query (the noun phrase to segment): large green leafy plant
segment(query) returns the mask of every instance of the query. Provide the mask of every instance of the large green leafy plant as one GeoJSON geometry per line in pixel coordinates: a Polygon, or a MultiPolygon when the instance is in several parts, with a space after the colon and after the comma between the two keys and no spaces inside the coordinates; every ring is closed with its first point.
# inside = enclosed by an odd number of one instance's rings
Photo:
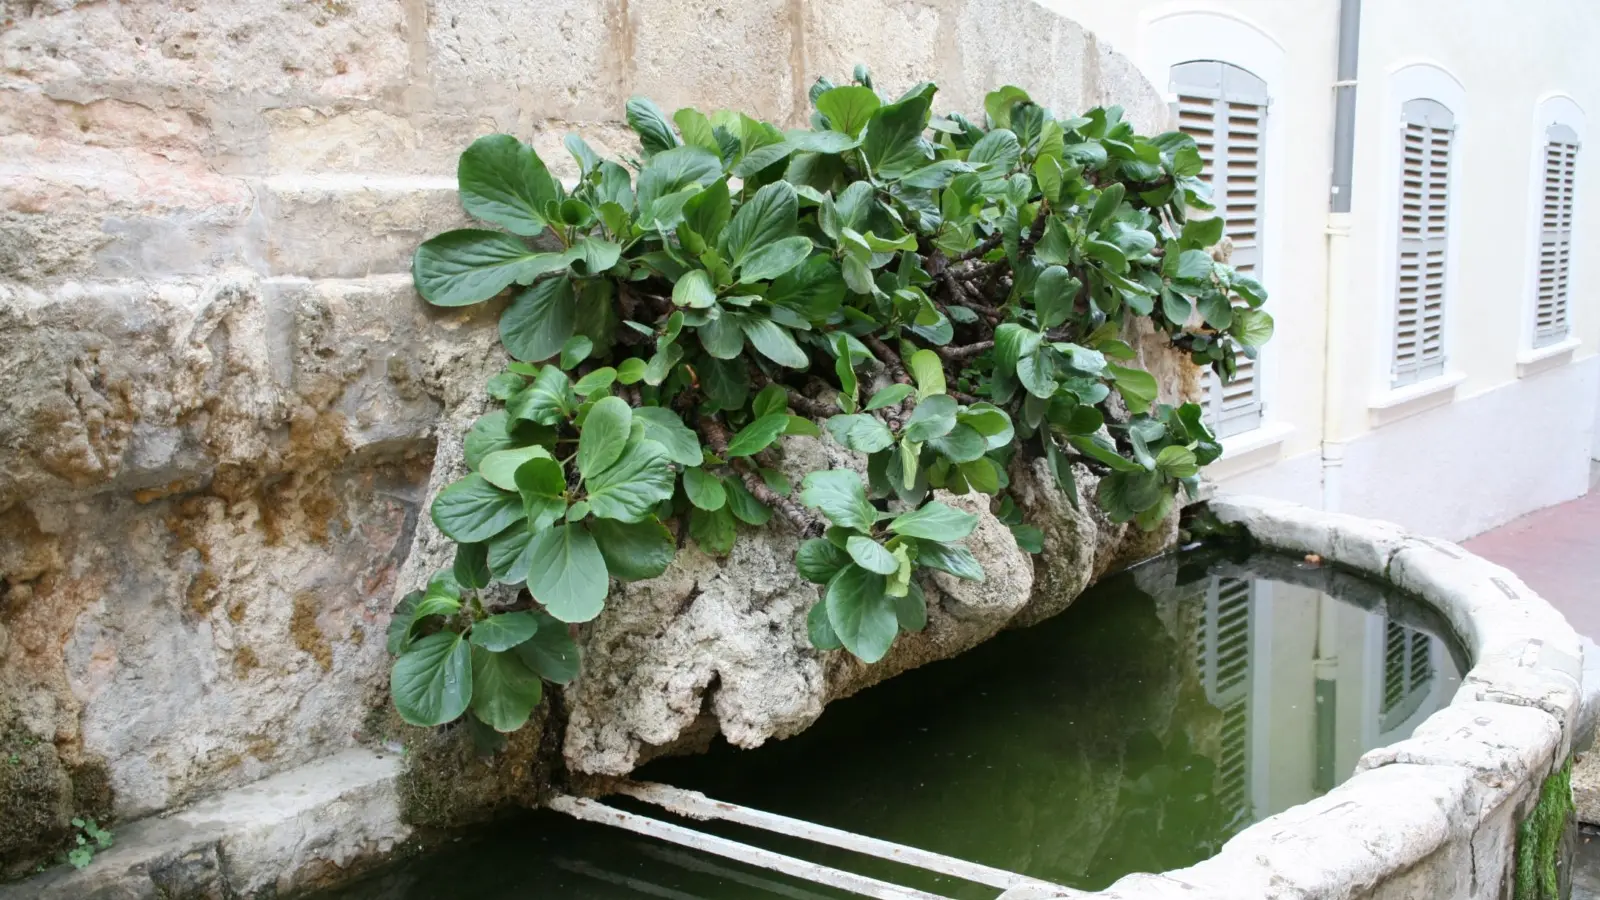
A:
{"type": "Polygon", "coordinates": [[[391,635],[394,700],[407,721],[433,726],[471,711],[499,731],[519,727],[539,700],[541,679],[561,682],[575,674],[576,654],[565,627],[600,614],[611,583],[662,574],[685,536],[713,555],[730,552],[741,524],[793,529],[802,539],[795,563],[801,576],[826,587],[807,622],[814,645],[878,661],[901,630],[921,629],[927,617],[917,569],[981,580],[984,570],[963,543],[978,519],[929,497],[932,489],[989,495],[1023,546],[1037,553],[1041,539],[1006,496],[1008,463],[1017,452],[1045,459],[1061,490],[1078,503],[1072,463],[1100,473],[1096,499],[1109,517],[1153,528],[1220,450],[1195,404],[1157,405],[1157,383],[1122,336],[1138,316],[1225,378],[1272,333],[1260,284],[1213,259],[1222,221],[1188,214],[1210,208],[1195,142],[1179,133],[1139,137],[1115,107],[1061,119],[1010,85],[987,96],[984,123],[930,112],[936,87],[925,83],[886,103],[861,69],[851,85],[815,84],[811,128],[787,132],[739,113],[679,110],[670,120],[649,100],[631,100],[626,115],[641,141],[639,160],[606,161],[575,135],[566,139],[582,177],[566,188],[530,147],[508,134],[480,138],[461,156],[458,182],[465,211],[496,228],[449,231],[422,244],[414,256],[415,285],[430,304],[463,307],[511,294],[498,326],[511,362],[486,388],[503,406],[476,422],[464,442],[471,473],[439,493],[432,521],[460,546],[455,567],[400,606],[391,635]],[[807,473],[796,490],[779,466],[785,435],[818,435],[820,422],[837,442],[866,456],[866,479],[846,468],[807,473]],[[510,605],[484,599],[490,584],[526,585],[510,605]]]}

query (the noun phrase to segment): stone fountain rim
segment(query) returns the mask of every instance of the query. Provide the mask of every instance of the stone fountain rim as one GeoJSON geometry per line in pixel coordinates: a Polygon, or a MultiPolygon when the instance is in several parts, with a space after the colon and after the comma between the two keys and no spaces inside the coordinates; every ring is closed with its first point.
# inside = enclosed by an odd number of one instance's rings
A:
{"type": "MultiPolygon", "coordinates": [[[[1220,494],[1208,501],[1210,511],[1224,524],[1238,527],[1263,548],[1307,556],[1377,579],[1423,599],[1445,616],[1473,661],[1451,703],[1426,719],[1411,738],[1364,754],[1353,777],[1325,795],[1249,826],[1209,859],[1181,871],[1127,876],[1102,892],[1059,895],[1117,900],[1238,900],[1255,897],[1344,898],[1376,896],[1384,883],[1424,886],[1428,897],[1497,897],[1513,869],[1516,827],[1537,798],[1542,783],[1593,735],[1600,688],[1600,652],[1571,628],[1562,615],[1513,573],[1449,542],[1413,534],[1397,525],[1261,497],[1220,494]]],[[[1040,896],[1018,889],[1003,895],[1003,900],[1040,896]]]]}

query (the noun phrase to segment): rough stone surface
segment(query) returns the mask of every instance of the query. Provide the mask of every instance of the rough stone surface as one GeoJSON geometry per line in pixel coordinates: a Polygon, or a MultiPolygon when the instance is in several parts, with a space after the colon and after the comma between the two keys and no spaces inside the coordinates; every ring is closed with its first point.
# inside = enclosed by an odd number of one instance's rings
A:
{"type": "MultiPolygon", "coordinates": [[[[663,106],[737,107],[793,126],[805,121],[808,85],[866,62],[891,92],[923,78],[941,83],[940,108],[980,111],[983,90],[1014,80],[1065,112],[1086,102],[1121,101],[1143,128],[1163,125],[1165,112],[1129,64],[1074,25],[1028,0],[1004,0],[1002,13],[1028,27],[971,29],[997,13],[970,2],[883,3],[560,0],[537,9],[509,0],[115,3],[49,0],[5,4],[0,39],[0,394],[0,698],[0,738],[29,749],[27,771],[0,785],[0,818],[55,841],[75,813],[131,819],[303,766],[362,742],[404,735],[381,715],[387,674],[382,635],[395,597],[422,581],[453,552],[425,516],[427,497],[460,473],[460,436],[483,408],[482,379],[504,361],[494,342],[494,310],[430,310],[409,287],[409,254],[421,238],[464,221],[451,190],[457,154],[477,135],[502,130],[529,139],[559,176],[576,174],[561,137],[574,130],[607,155],[636,153],[621,107],[633,93],[653,94],[663,106]]],[[[930,579],[931,626],[874,669],[812,654],[798,625],[815,590],[749,560],[684,557],[666,582],[619,594],[617,621],[596,623],[582,638],[602,668],[611,634],[622,666],[650,634],[628,611],[675,616],[656,630],[687,641],[723,616],[732,627],[675,664],[585,691],[637,707],[617,734],[579,728],[567,747],[594,746],[601,771],[715,728],[747,745],[804,727],[827,701],[920,662],[953,654],[1014,621],[1030,595],[1032,567],[990,516],[976,538],[999,564],[983,586],[930,579]],[[793,643],[789,671],[755,665],[773,634],[793,643]]],[[[227,872],[227,855],[200,848],[171,876],[201,893],[227,872]]],[[[0,825],[0,867],[23,866],[22,846],[0,825]]],[[[1193,390],[1181,366],[1159,374],[1176,394],[1193,390]]],[[[476,794],[492,805],[527,793],[476,794]]],[[[528,766],[482,778],[523,778],[528,766]]]]}
{"type": "Polygon", "coordinates": [[[368,868],[411,834],[401,820],[396,784],[402,765],[398,755],[349,750],[236,790],[228,791],[167,817],[147,819],[117,831],[115,846],[97,854],[91,866],[79,871],[63,868],[23,884],[0,888],[0,900],[119,900],[125,898],[189,898],[276,897],[342,881],[368,868]]]}

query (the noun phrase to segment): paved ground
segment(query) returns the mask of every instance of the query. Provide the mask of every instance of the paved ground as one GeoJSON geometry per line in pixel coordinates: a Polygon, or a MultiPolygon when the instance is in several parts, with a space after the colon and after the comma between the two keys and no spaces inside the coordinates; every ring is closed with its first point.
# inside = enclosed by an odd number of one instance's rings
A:
{"type": "MultiPolygon", "coordinates": [[[[1465,546],[1474,553],[1510,568],[1563,613],[1578,632],[1600,643],[1600,490],[1592,490],[1587,496],[1529,515],[1465,542],[1465,546]]],[[[1600,900],[1600,833],[1588,828],[1579,836],[1574,864],[1572,900],[1600,900]]],[[[1592,484],[1600,484],[1600,466],[1596,467],[1592,484]]]]}
{"type": "Polygon", "coordinates": [[[1600,643],[1600,489],[1576,500],[1530,514],[1465,542],[1466,549],[1511,569],[1563,613],[1578,632],[1600,643]]]}

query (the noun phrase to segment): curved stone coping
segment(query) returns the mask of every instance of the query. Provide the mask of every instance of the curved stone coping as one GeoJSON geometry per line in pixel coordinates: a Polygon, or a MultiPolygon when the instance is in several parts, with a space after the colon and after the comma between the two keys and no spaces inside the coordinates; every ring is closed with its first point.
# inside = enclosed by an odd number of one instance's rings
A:
{"type": "MultiPolygon", "coordinates": [[[[1326,562],[1386,581],[1436,607],[1462,641],[1473,664],[1451,704],[1427,719],[1409,739],[1368,752],[1359,762],[1356,775],[1326,795],[1252,825],[1228,842],[1216,856],[1181,871],[1125,877],[1104,892],[1063,896],[1130,900],[1251,900],[1255,898],[1489,900],[1507,895],[1514,868],[1517,825],[1536,801],[1542,781],[1567,759],[1576,737],[1588,729],[1595,704],[1584,700],[1583,642],[1563,617],[1515,575],[1448,542],[1413,535],[1390,523],[1325,512],[1271,499],[1220,495],[1208,506],[1222,523],[1239,526],[1264,547],[1289,553],[1318,555],[1326,562]]],[[[1022,900],[1026,893],[1010,892],[1006,900],[1022,900]]]]}

